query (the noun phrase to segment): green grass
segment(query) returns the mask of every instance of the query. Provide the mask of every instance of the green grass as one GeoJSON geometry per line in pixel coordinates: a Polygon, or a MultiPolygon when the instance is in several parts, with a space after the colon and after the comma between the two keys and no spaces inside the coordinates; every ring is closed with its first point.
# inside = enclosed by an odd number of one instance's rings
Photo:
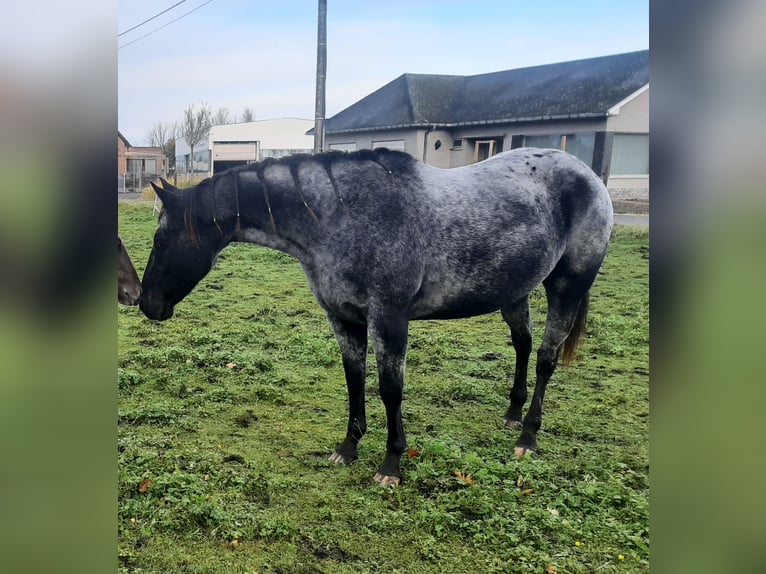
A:
{"type": "MultiPolygon", "coordinates": [[[[409,444],[422,454],[403,461],[404,484],[396,490],[375,485],[371,479],[383,455],[386,435],[384,409],[376,393],[373,356],[368,362],[368,433],[360,447],[360,461],[344,468],[326,460],[346,430],[346,393],[339,351],[323,313],[313,299],[299,265],[287,255],[242,243],[226,248],[210,275],[177,307],[173,320],[152,324],[135,308],[119,307],[119,479],[119,567],[121,572],[333,573],[542,572],[552,564],[561,572],[648,572],[648,233],[618,226],[607,259],[592,292],[588,335],[572,367],[560,367],[549,385],[538,457],[517,459],[512,455],[516,434],[502,428],[514,353],[499,313],[460,321],[412,322],[403,413],[409,444]],[[472,476],[470,485],[455,473],[472,476]]],[[[119,230],[141,275],[147,259],[156,222],[150,206],[119,203],[119,230]]],[[[540,342],[545,310],[544,293],[536,291],[532,298],[536,345],[540,342]]]]}

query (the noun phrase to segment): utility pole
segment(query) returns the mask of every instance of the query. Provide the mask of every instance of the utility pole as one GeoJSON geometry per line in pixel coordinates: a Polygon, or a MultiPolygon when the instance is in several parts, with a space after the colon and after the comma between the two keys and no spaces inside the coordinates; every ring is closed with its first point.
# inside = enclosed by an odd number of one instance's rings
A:
{"type": "Polygon", "coordinates": [[[314,146],[314,154],[324,150],[325,129],[325,97],[326,75],[326,26],[327,0],[318,0],[318,30],[317,53],[316,94],[315,123],[314,146]]]}

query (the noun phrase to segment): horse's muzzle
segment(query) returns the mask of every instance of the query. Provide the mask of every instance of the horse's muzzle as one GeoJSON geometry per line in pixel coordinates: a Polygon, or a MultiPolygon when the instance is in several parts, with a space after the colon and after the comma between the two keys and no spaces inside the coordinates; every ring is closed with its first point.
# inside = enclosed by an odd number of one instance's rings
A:
{"type": "Polygon", "coordinates": [[[118,287],[118,302],[123,305],[130,306],[134,306],[138,304],[140,300],[140,293],[131,293],[121,287],[118,287]]]}
{"type": "Polygon", "coordinates": [[[170,305],[151,305],[146,299],[142,297],[139,302],[139,307],[146,317],[152,320],[159,321],[167,320],[173,316],[174,306],[170,305]]]}

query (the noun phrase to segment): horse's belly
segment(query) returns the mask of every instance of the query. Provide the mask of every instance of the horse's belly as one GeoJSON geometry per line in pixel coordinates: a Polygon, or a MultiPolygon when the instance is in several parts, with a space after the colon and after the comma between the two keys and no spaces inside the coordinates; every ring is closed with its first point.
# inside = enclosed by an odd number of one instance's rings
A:
{"type": "Polygon", "coordinates": [[[524,297],[539,284],[541,279],[535,277],[522,282],[497,285],[482,285],[481,287],[466,285],[461,288],[447,282],[443,282],[437,285],[425,285],[411,302],[409,315],[411,319],[452,319],[476,316],[496,311],[524,297]]]}
{"type": "Polygon", "coordinates": [[[417,320],[442,319],[457,319],[471,317],[489,313],[499,310],[503,305],[495,301],[489,301],[467,300],[465,301],[432,309],[423,308],[419,309],[414,309],[410,319],[417,320]]]}

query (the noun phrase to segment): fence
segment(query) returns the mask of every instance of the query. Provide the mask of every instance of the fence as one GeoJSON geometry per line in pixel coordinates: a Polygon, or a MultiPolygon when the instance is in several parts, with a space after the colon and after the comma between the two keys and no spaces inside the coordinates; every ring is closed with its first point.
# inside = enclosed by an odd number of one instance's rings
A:
{"type": "Polygon", "coordinates": [[[160,177],[165,177],[165,174],[160,174],[141,172],[130,172],[123,174],[119,174],[117,183],[118,185],[118,193],[140,192],[153,181],[158,182],[160,177]]]}
{"type": "Polygon", "coordinates": [[[119,174],[117,182],[118,186],[118,193],[139,193],[149,186],[152,181],[158,184],[161,176],[173,184],[184,186],[198,183],[210,175],[206,172],[170,174],[158,174],[142,172],[134,172],[132,173],[119,174]]]}

